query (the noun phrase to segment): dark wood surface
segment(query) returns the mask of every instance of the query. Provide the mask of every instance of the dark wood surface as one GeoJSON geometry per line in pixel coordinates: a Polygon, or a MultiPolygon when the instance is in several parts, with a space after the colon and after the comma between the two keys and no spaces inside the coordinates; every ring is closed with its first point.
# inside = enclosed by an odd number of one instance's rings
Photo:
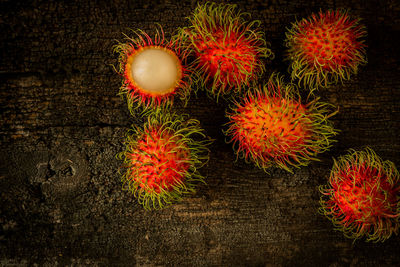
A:
{"type": "Polygon", "coordinates": [[[130,116],[124,100],[117,95],[121,80],[111,67],[117,61],[117,55],[112,53],[112,47],[129,28],[139,28],[153,34],[157,22],[169,33],[186,24],[186,19],[197,5],[196,1],[97,1],[26,1],[0,0],[0,7],[0,143],[0,265],[95,266],[281,266],[400,266],[400,236],[394,236],[384,243],[353,242],[334,230],[330,221],[317,213],[320,196],[316,186],[326,182],[334,158],[352,148],[358,149],[368,145],[382,157],[400,165],[400,82],[399,45],[395,38],[400,36],[400,1],[335,0],[327,1],[299,1],[267,0],[237,1],[241,10],[249,12],[253,19],[259,19],[276,56],[267,66],[267,74],[277,70],[288,78],[283,44],[286,28],[294,21],[321,9],[349,8],[353,14],[361,17],[368,30],[367,45],[368,64],[350,81],[319,92],[322,99],[340,107],[340,113],[331,119],[341,132],[332,150],[321,155],[321,161],[291,173],[276,169],[267,174],[242,160],[236,161],[231,145],[225,143],[222,132],[228,101],[221,100],[217,103],[200,92],[197,97],[192,96],[186,108],[178,102],[174,109],[200,120],[208,135],[216,140],[211,147],[210,163],[200,171],[206,176],[207,185],[200,186],[196,194],[165,210],[149,212],[143,210],[129,192],[122,191],[118,168],[120,163],[114,156],[122,150],[124,137],[131,124],[141,124],[141,118],[130,116]]]}

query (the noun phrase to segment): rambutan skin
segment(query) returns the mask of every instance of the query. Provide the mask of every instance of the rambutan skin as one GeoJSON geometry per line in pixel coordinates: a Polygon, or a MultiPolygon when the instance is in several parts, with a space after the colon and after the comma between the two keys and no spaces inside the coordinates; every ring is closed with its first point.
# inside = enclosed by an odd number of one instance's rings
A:
{"type": "Polygon", "coordinates": [[[158,108],[146,113],[147,121],[142,128],[135,125],[129,130],[125,144],[127,149],[116,156],[124,162],[121,169],[125,171],[122,176],[122,180],[127,189],[133,192],[145,209],[159,209],[181,200],[184,195],[195,192],[195,187],[198,182],[204,182],[204,179],[198,171],[208,160],[209,156],[209,151],[207,147],[213,141],[205,136],[204,130],[200,128],[199,121],[192,119],[188,119],[186,115],[179,115],[175,113],[171,113],[162,108],[158,108]]]}
{"type": "Polygon", "coordinates": [[[235,10],[237,5],[227,4],[223,4],[207,3],[200,6],[200,3],[189,18],[191,26],[181,29],[182,36],[186,36],[188,48],[194,51],[195,62],[194,63],[200,78],[198,81],[205,87],[210,95],[218,97],[229,93],[233,91],[237,92],[241,91],[243,87],[248,86],[264,72],[265,67],[261,60],[264,58],[273,58],[273,54],[264,38],[263,32],[258,29],[260,25],[260,21],[255,21],[247,22],[245,18],[245,14],[235,10]]]}
{"type": "Polygon", "coordinates": [[[400,175],[393,162],[388,161],[384,161],[371,149],[367,148],[362,151],[350,150],[347,155],[339,157],[334,163],[327,185],[321,185],[319,188],[322,194],[320,202],[321,204],[320,213],[324,215],[332,221],[336,230],[342,231],[346,237],[354,239],[354,240],[365,237],[367,241],[382,242],[389,238],[394,232],[397,235],[400,223],[400,175]]]}
{"type": "Polygon", "coordinates": [[[363,38],[366,37],[366,30],[364,26],[359,23],[360,19],[352,19],[346,11],[340,10],[321,12],[317,14],[312,14],[311,17],[292,24],[292,28],[286,33],[286,39],[285,44],[288,49],[287,58],[290,62],[290,69],[292,81],[298,79],[298,83],[311,90],[321,87],[326,87],[339,81],[349,80],[351,75],[357,73],[359,66],[367,63],[365,45],[363,38]]]}
{"type": "Polygon", "coordinates": [[[255,89],[255,92],[248,91],[244,99],[239,102],[235,102],[227,116],[230,120],[227,124],[230,128],[224,133],[231,138],[228,142],[232,142],[237,155],[253,162],[265,171],[272,165],[292,172],[292,167],[306,166],[313,160],[317,160],[316,155],[329,149],[337,132],[328,118],[336,113],[331,111],[332,105],[320,102],[316,99],[306,104],[302,103],[297,89],[294,85],[284,84],[279,75],[273,74],[266,85],[261,89],[255,89]]]}
{"type": "Polygon", "coordinates": [[[178,34],[172,36],[170,40],[165,40],[164,32],[160,25],[160,30],[157,29],[153,39],[146,33],[140,30],[133,31],[134,38],[126,35],[127,43],[120,43],[114,47],[114,52],[119,54],[118,63],[118,68],[114,68],[123,78],[122,84],[120,88],[120,94],[126,96],[129,110],[134,113],[137,108],[141,107],[146,110],[161,107],[170,107],[173,103],[175,96],[179,97],[182,102],[186,104],[190,95],[192,80],[192,75],[193,69],[187,60],[189,53],[178,34]],[[141,52],[149,48],[156,49],[164,51],[174,57],[178,61],[177,70],[180,78],[175,85],[167,91],[159,94],[149,92],[140,88],[132,76],[131,71],[131,65],[134,57],[141,52]]]}

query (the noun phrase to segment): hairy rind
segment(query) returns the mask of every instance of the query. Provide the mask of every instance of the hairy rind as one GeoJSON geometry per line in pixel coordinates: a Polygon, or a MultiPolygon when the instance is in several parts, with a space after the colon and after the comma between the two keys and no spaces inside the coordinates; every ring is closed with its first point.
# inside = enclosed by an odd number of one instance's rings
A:
{"type": "MultiPolygon", "coordinates": [[[[117,67],[114,67],[115,71],[124,77],[119,93],[122,96],[126,96],[128,107],[133,116],[138,108],[143,108],[145,113],[148,109],[153,109],[158,107],[165,108],[170,108],[173,102],[175,96],[179,97],[182,102],[186,105],[190,95],[192,80],[196,75],[193,71],[192,65],[188,63],[187,59],[190,52],[187,47],[183,45],[182,39],[180,39],[181,35],[177,34],[173,35],[168,42],[165,38],[162,26],[158,25],[160,29],[156,29],[156,33],[153,40],[148,34],[141,30],[131,30],[133,38],[125,34],[126,43],[120,42],[113,47],[113,51],[118,54],[118,63],[117,67]],[[175,54],[178,58],[182,66],[182,78],[178,86],[170,93],[159,96],[152,96],[148,94],[136,91],[129,87],[129,81],[126,80],[124,76],[126,61],[131,53],[136,50],[148,46],[159,47],[167,49],[175,54]]],[[[195,90],[196,86],[192,89],[195,90]]]]}
{"type": "Polygon", "coordinates": [[[207,162],[209,158],[209,151],[207,147],[212,143],[212,140],[205,136],[204,130],[200,127],[200,121],[193,119],[188,119],[188,115],[179,115],[175,113],[171,113],[162,108],[156,108],[145,113],[147,120],[142,128],[134,124],[129,131],[125,140],[126,150],[116,155],[118,159],[123,160],[123,164],[120,170],[126,171],[122,175],[123,188],[132,192],[139,202],[147,210],[163,208],[173,203],[180,201],[184,196],[195,192],[195,188],[198,183],[205,183],[204,178],[197,170],[204,166],[207,162]],[[145,129],[154,129],[156,126],[161,131],[168,131],[171,135],[170,140],[173,140],[179,149],[180,146],[191,153],[187,161],[189,168],[183,173],[183,180],[173,185],[171,190],[166,190],[159,186],[160,192],[156,192],[155,188],[141,188],[139,185],[144,182],[141,178],[141,173],[133,173],[130,168],[130,161],[128,154],[135,151],[139,137],[145,133],[145,129]],[[137,177],[132,180],[132,176],[137,177]]]}
{"type": "Polygon", "coordinates": [[[268,173],[267,169],[274,166],[285,170],[289,172],[293,172],[292,168],[299,168],[302,166],[306,166],[313,160],[318,161],[317,155],[326,151],[330,148],[335,140],[331,139],[339,132],[333,128],[333,124],[327,119],[338,112],[333,110],[334,106],[328,103],[318,102],[318,97],[305,105],[306,109],[306,113],[301,116],[303,121],[310,124],[312,129],[313,139],[304,144],[305,151],[298,151],[294,158],[292,153],[287,153],[272,160],[265,161],[263,157],[256,151],[247,151],[241,146],[240,141],[235,138],[235,123],[232,119],[233,116],[240,115],[237,110],[240,106],[253,100],[264,96],[268,98],[275,97],[301,103],[299,92],[295,86],[291,84],[284,84],[283,78],[274,73],[271,76],[268,83],[261,88],[255,88],[254,92],[248,91],[241,101],[234,101],[230,108],[231,112],[227,112],[227,117],[231,120],[226,124],[230,127],[224,132],[226,136],[232,136],[225,142],[233,143],[233,147],[237,157],[244,159],[248,162],[251,161],[258,167],[268,173]]]}
{"type": "MultiPolygon", "coordinates": [[[[319,16],[322,12],[321,10],[317,15],[315,14],[308,18],[304,18],[300,21],[293,22],[291,29],[287,28],[285,45],[288,49],[286,59],[291,62],[289,68],[289,74],[290,72],[292,81],[297,80],[300,87],[302,83],[304,87],[312,91],[319,88],[325,88],[332,84],[337,84],[339,81],[343,83],[343,81],[349,80],[352,74],[357,74],[359,65],[365,65],[367,62],[366,52],[363,46],[356,51],[355,57],[356,59],[353,65],[339,67],[336,69],[329,71],[324,69],[317,61],[312,68],[310,67],[302,51],[295,48],[295,37],[302,33],[299,27],[300,23],[311,23],[315,16],[319,16]]],[[[353,30],[356,35],[361,38],[366,36],[366,28],[359,23],[361,19],[353,19],[354,24],[349,29],[353,30]]],[[[334,11],[330,10],[326,12],[337,12],[341,15],[340,19],[345,17],[349,19],[348,12],[345,10],[340,10],[334,11]]],[[[359,40],[359,41],[364,47],[364,40],[359,40]]]]}
{"type": "MultiPolygon", "coordinates": [[[[207,1],[204,5],[199,4],[191,16],[187,18],[192,26],[180,28],[178,36],[186,41],[187,48],[195,51],[201,53],[201,50],[195,45],[198,38],[215,40],[211,30],[223,29],[224,34],[224,38],[229,38],[232,33],[239,33],[239,36],[244,36],[246,41],[250,41],[257,54],[257,58],[251,73],[247,72],[243,66],[247,62],[236,62],[236,65],[245,76],[245,80],[239,80],[236,78],[234,83],[224,83],[221,72],[218,70],[214,77],[211,78],[207,68],[201,67],[197,67],[197,77],[196,82],[199,86],[206,89],[209,96],[215,96],[217,100],[221,96],[227,95],[230,91],[239,92],[244,88],[251,85],[265,71],[265,67],[261,59],[274,58],[274,54],[269,47],[269,43],[265,42],[264,34],[261,30],[257,30],[261,23],[258,19],[247,23],[245,16],[251,17],[249,13],[244,13],[240,11],[236,11],[236,4],[218,4],[207,1]]],[[[199,59],[194,59],[194,66],[199,66],[199,59]]]]}
{"type": "Polygon", "coordinates": [[[392,234],[397,234],[400,226],[400,175],[393,162],[387,160],[383,161],[372,149],[367,147],[364,151],[349,150],[348,154],[339,157],[338,160],[334,160],[333,168],[332,168],[328,184],[319,186],[319,190],[322,195],[320,199],[320,206],[319,213],[327,217],[333,224],[336,230],[343,232],[345,237],[356,240],[365,237],[367,242],[383,242],[389,238],[392,234]],[[348,220],[345,220],[345,216],[341,211],[339,207],[331,207],[326,203],[329,201],[332,191],[332,182],[335,177],[335,173],[348,167],[362,164],[364,163],[379,170],[379,173],[385,173],[387,177],[387,181],[397,192],[397,204],[396,215],[388,217],[384,220],[379,220],[377,224],[373,224],[370,230],[370,226],[365,223],[357,224],[348,220]],[[331,209],[335,208],[336,212],[331,209]]]}

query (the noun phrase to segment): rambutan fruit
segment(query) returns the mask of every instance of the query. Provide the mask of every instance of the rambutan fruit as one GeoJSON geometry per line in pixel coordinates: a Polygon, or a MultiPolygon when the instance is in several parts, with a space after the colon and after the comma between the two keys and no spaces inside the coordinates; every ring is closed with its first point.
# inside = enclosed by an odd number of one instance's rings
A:
{"type": "Polygon", "coordinates": [[[203,5],[198,5],[189,19],[191,26],[182,29],[181,33],[187,37],[188,47],[194,51],[195,60],[194,64],[199,73],[202,86],[206,88],[209,94],[218,97],[232,91],[239,92],[245,86],[256,80],[258,76],[262,74],[265,68],[260,59],[274,57],[272,53],[263,37],[263,33],[258,29],[260,21],[247,22],[244,17],[245,13],[236,12],[236,5],[224,4],[207,3],[203,5]]]}
{"type": "Polygon", "coordinates": [[[331,146],[333,136],[337,133],[328,118],[337,112],[330,112],[332,105],[320,102],[316,99],[306,104],[302,103],[296,86],[283,83],[282,79],[274,73],[267,84],[261,89],[256,89],[255,92],[248,91],[247,95],[239,102],[235,102],[227,116],[229,129],[224,133],[229,136],[237,155],[243,157],[246,161],[250,159],[260,168],[265,170],[273,165],[292,172],[291,167],[307,166],[311,160],[317,160],[316,155],[325,151],[331,146]]]}
{"type": "Polygon", "coordinates": [[[146,109],[150,107],[152,108],[171,105],[175,96],[178,96],[186,104],[190,91],[191,75],[190,65],[186,63],[188,54],[181,42],[182,41],[177,34],[168,41],[164,38],[164,32],[161,27],[157,31],[153,40],[144,32],[140,30],[134,32],[135,38],[126,37],[128,42],[119,44],[114,47],[114,51],[119,53],[119,69],[117,70],[123,77],[123,81],[120,90],[120,94],[126,94],[129,110],[140,106],[146,109]]]}
{"type": "Polygon", "coordinates": [[[129,132],[126,141],[126,150],[117,155],[124,163],[122,168],[126,170],[122,177],[122,181],[146,209],[159,209],[174,202],[179,201],[183,195],[195,192],[195,187],[197,182],[204,182],[204,179],[197,170],[207,162],[209,151],[207,147],[212,141],[207,139],[197,120],[187,118],[187,116],[166,112],[164,109],[158,108],[151,112],[147,112],[147,121],[142,129],[135,125],[129,132]]]}
{"type": "Polygon", "coordinates": [[[400,224],[399,220],[400,216],[400,178],[399,174],[393,162],[388,161],[384,161],[371,149],[368,148],[363,151],[350,150],[348,155],[339,157],[334,163],[327,185],[320,186],[321,196],[321,205],[320,212],[332,221],[336,229],[344,232],[345,236],[354,240],[365,237],[367,241],[382,242],[389,238],[393,233],[397,234],[400,224]]]}
{"type": "Polygon", "coordinates": [[[333,83],[350,79],[351,74],[357,74],[359,66],[367,63],[364,40],[362,38],[366,36],[366,31],[365,27],[359,24],[359,19],[352,19],[346,11],[337,10],[324,12],[321,11],[317,14],[312,14],[311,17],[292,24],[292,28],[286,33],[286,46],[288,49],[288,59],[290,62],[290,70],[292,80],[298,79],[299,85],[303,82],[303,86],[312,90],[321,87],[326,87],[333,83]]]}

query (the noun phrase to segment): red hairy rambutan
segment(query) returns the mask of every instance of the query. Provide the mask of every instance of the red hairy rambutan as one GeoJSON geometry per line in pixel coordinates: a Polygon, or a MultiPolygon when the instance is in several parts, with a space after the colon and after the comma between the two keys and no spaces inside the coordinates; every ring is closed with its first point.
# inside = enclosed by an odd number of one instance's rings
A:
{"type": "Polygon", "coordinates": [[[114,51],[119,53],[119,68],[118,72],[123,76],[123,81],[120,92],[127,95],[128,107],[131,112],[134,105],[146,108],[172,104],[174,96],[177,95],[186,103],[190,92],[190,66],[186,63],[188,52],[183,48],[181,40],[178,35],[170,39],[170,41],[165,40],[164,33],[161,27],[156,33],[153,41],[144,31],[134,31],[136,38],[127,37],[128,42],[119,44],[114,47],[114,51]]]}
{"type": "Polygon", "coordinates": [[[371,149],[368,148],[363,151],[350,150],[349,155],[341,156],[338,160],[334,160],[334,164],[330,174],[328,184],[324,186],[320,186],[320,190],[323,195],[320,202],[322,207],[319,211],[329,218],[333,223],[336,229],[344,232],[346,237],[356,239],[363,237],[368,241],[384,241],[390,237],[393,232],[397,234],[400,224],[399,220],[400,214],[400,178],[399,174],[393,162],[388,161],[384,161],[371,149]]]}
{"type": "Polygon", "coordinates": [[[358,70],[358,66],[367,63],[364,40],[360,39],[366,36],[366,32],[365,27],[359,24],[359,19],[351,19],[347,12],[338,10],[323,12],[321,11],[317,14],[312,14],[311,18],[302,20],[292,24],[292,28],[286,33],[286,45],[288,48],[288,58],[291,62],[290,67],[292,80],[299,79],[299,85],[302,81],[304,86],[312,89],[320,87],[326,87],[330,84],[349,79],[352,73],[356,74],[358,70]]]}
{"type": "Polygon", "coordinates": [[[201,81],[211,94],[216,96],[223,95],[233,90],[240,91],[242,87],[247,86],[263,73],[264,69],[261,58],[273,57],[273,54],[269,48],[263,38],[263,33],[256,28],[260,25],[260,21],[247,22],[244,18],[244,14],[240,12],[235,12],[236,5],[224,4],[207,3],[203,5],[198,5],[193,14],[189,19],[191,26],[183,29],[181,33],[188,38],[188,47],[194,51],[196,59],[194,64],[199,72],[201,81]]]}
{"type": "Polygon", "coordinates": [[[124,161],[123,167],[126,171],[123,175],[122,180],[135,195],[140,203],[147,209],[158,209],[170,204],[181,199],[182,195],[194,192],[196,182],[204,182],[204,178],[199,174],[198,169],[204,165],[208,159],[208,151],[207,147],[211,142],[210,138],[200,141],[195,139],[206,137],[199,125],[199,121],[193,119],[189,119],[185,116],[179,115],[158,108],[151,112],[147,112],[148,117],[144,127],[133,126],[127,137],[126,144],[126,150],[118,154],[118,157],[124,161]]]}
{"type": "Polygon", "coordinates": [[[327,150],[333,142],[332,138],[336,133],[332,125],[327,119],[335,113],[329,114],[330,104],[318,102],[318,98],[306,104],[301,103],[298,91],[294,86],[283,84],[282,79],[273,73],[267,85],[253,93],[249,91],[243,100],[234,104],[231,112],[227,115],[230,121],[228,122],[229,128],[225,134],[230,136],[236,150],[237,155],[243,156],[246,160],[250,158],[257,166],[265,170],[273,165],[291,172],[291,166],[296,167],[309,165],[310,160],[317,160],[316,155],[327,150]]]}

